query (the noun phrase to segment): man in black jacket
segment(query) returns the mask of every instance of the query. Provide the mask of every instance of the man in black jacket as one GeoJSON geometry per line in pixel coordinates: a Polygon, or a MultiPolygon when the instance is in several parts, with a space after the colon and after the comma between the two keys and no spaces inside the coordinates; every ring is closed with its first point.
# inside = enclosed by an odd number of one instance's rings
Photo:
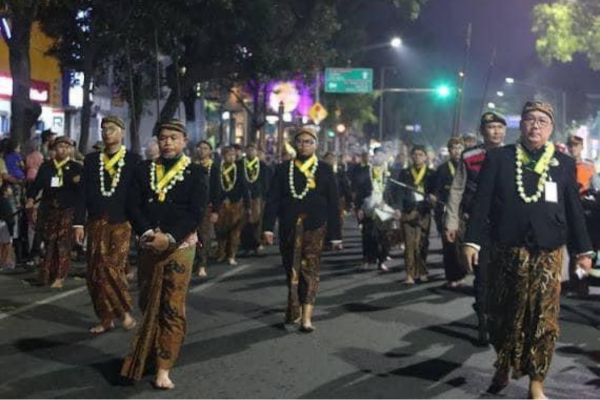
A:
{"type": "Polygon", "coordinates": [[[508,384],[510,369],[514,378],[526,375],[530,378],[530,398],[544,398],[543,383],[549,368],[559,330],[558,317],[564,248],[569,238],[583,271],[590,271],[592,248],[585,226],[583,210],[579,197],[575,173],[575,163],[573,159],[555,150],[553,144],[548,141],[554,127],[554,110],[549,103],[527,102],[522,112],[520,141],[516,144],[492,150],[487,153],[479,178],[479,186],[474,200],[463,249],[466,264],[470,269],[476,263],[480,246],[489,245],[491,250],[489,300],[488,308],[490,339],[497,353],[496,371],[490,391],[497,392],[508,384]]]}
{"type": "Polygon", "coordinates": [[[341,237],[339,215],[339,205],[336,181],[332,168],[328,164],[319,162],[315,154],[317,147],[317,134],[313,129],[304,127],[299,130],[294,140],[298,158],[280,164],[277,168],[269,190],[263,224],[263,238],[266,244],[273,244],[275,221],[279,220],[280,249],[287,277],[288,291],[288,304],[285,322],[290,324],[301,322],[300,331],[307,333],[313,332],[312,315],[319,283],[320,260],[324,239],[327,233],[331,239],[334,250],[341,248],[341,237]]]}
{"type": "Polygon", "coordinates": [[[161,124],[158,137],[160,155],[159,159],[146,161],[138,166],[128,198],[127,208],[133,228],[140,238],[140,252],[138,272],[140,291],[140,307],[143,312],[143,322],[136,333],[130,355],[126,357],[121,372],[121,376],[140,381],[149,357],[153,357],[156,368],[155,387],[163,389],[171,389],[175,386],[168,376],[179,354],[186,332],[185,298],[191,275],[197,240],[196,231],[202,220],[207,200],[206,178],[199,165],[193,163],[183,152],[187,139],[184,122],[173,120],[161,124]]]}
{"type": "Polygon", "coordinates": [[[208,258],[211,246],[211,228],[218,220],[219,210],[221,202],[220,168],[217,162],[214,161],[212,156],[213,148],[211,144],[206,140],[202,140],[197,145],[198,158],[197,162],[205,174],[208,184],[208,202],[206,211],[203,218],[201,226],[198,230],[199,240],[199,246],[195,261],[196,265],[194,267],[198,272],[198,276],[203,278],[207,276],[207,270],[208,258]]]}
{"type": "Polygon", "coordinates": [[[221,201],[219,212],[218,220],[215,227],[218,245],[215,257],[217,262],[221,262],[227,259],[230,266],[237,266],[236,256],[240,242],[240,237],[244,219],[250,215],[250,194],[247,183],[244,177],[243,166],[242,161],[236,161],[236,151],[234,146],[227,146],[222,151],[222,161],[220,167],[221,201]]]}
{"type": "Polygon", "coordinates": [[[41,191],[42,193],[40,209],[45,212],[42,229],[45,248],[45,255],[40,270],[40,279],[44,285],[50,284],[52,288],[62,288],[71,264],[71,251],[73,244],[73,222],[76,210],[81,201],[82,195],[81,175],[82,171],[81,165],[70,159],[69,155],[75,143],[69,138],[63,136],[58,138],[53,142],[54,158],[42,164],[34,182],[27,191],[27,198],[26,209],[32,213],[32,218],[35,222],[37,218],[37,212],[34,207],[35,200],[41,191]]]}
{"type": "Polygon", "coordinates": [[[100,323],[91,329],[91,333],[102,333],[114,327],[114,320],[121,320],[125,329],[129,330],[135,326],[135,322],[131,316],[132,302],[125,271],[130,247],[131,229],[126,212],[126,200],[139,159],[136,155],[126,150],[122,143],[125,125],[122,119],[116,116],[108,116],[103,119],[101,125],[104,150],[91,153],[85,159],[82,180],[84,197],[76,213],[74,225],[76,241],[83,246],[85,217],[87,212],[86,232],[88,237],[86,259],[87,263],[86,282],[95,311],[100,323]]]}
{"type": "Polygon", "coordinates": [[[241,162],[244,171],[243,175],[250,195],[250,211],[244,219],[244,224],[241,235],[241,250],[246,254],[251,251],[257,254],[259,250],[261,238],[261,225],[265,201],[268,189],[270,175],[267,167],[265,163],[259,159],[256,145],[250,143],[246,148],[246,155],[241,162]]]}

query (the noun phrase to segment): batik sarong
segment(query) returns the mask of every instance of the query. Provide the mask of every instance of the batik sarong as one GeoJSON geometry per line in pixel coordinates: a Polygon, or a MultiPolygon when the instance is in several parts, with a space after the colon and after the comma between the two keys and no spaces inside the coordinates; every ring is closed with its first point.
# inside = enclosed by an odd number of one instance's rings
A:
{"type": "Polygon", "coordinates": [[[405,247],[404,258],[407,272],[407,276],[414,279],[427,275],[427,259],[429,244],[429,234],[431,222],[431,216],[430,212],[421,212],[417,210],[402,214],[402,226],[405,243],[405,247]]]}
{"type": "Polygon", "coordinates": [[[243,201],[232,203],[226,201],[222,203],[219,212],[219,218],[215,227],[218,244],[217,252],[215,258],[221,261],[230,258],[235,258],[240,242],[240,238],[243,221],[243,201]]]}
{"type": "Polygon", "coordinates": [[[73,225],[74,213],[74,209],[68,209],[62,210],[57,207],[49,206],[45,209],[46,213],[43,230],[44,234],[43,239],[45,247],[45,255],[41,265],[40,278],[43,284],[48,285],[58,279],[66,279],[71,265],[71,252],[74,241],[73,225]]]}
{"type": "Polygon", "coordinates": [[[262,198],[256,198],[251,200],[251,214],[249,218],[245,218],[245,223],[241,235],[241,249],[250,251],[255,250],[260,246],[260,242],[262,230],[261,222],[263,214],[264,202],[262,198]]]}
{"type": "Polygon", "coordinates": [[[288,301],[286,313],[286,322],[291,323],[299,318],[301,314],[301,304],[314,305],[319,284],[320,261],[326,229],[326,225],[314,230],[305,231],[303,225],[304,217],[300,216],[293,231],[288,233],[281,241],[280,248],[286,273],[288,290],[288,301]]]}
{"type": "Polygon", "coordinates": [[[127,272],[127,261],[130,247],[131,227],[128,222],[112,224],[104,219],[89,221],[86,226],[87,236],[87,266],[86,281],[95,312],[104,328],[109,327],[113,320],[123,318],[126,313],[132,310],[132,301],[126,276],[127,272]]]}
{"type": "Polygon", "coordinates": [[[208,259],[211,247],[211,226],[212,228],[211,216],[213,213],[213,208],[209,205],[205,213],[201,224],[198,230],[198,238],[199,238],[195,260],[194,264],[194,270],[198,270],[200,268],[206,268],[208,263],[208,259]]]}
{"type": "Polygon", "coordinates": [[[141,250],[138,272],[140,291],[139,303],[143,314],[143,320],[135,335],[131,352],[125,359],[121,371],[121,375],[130,379],[138,380],[142,378],[148,361],[153,361],[156,367],[160,369],[171,369],[178,357],[186,332],[185,299],[191,276],[191,271],[195,253],[195,243],[166,254],[155,254],[151,251],[141,250]]]}
{"type": "Polygon", "coordinates": [[[491,251],[491,261],[489,265],[489,282],[488,323],[491,342],[497,353],[496,368],[506,371],[511,367],[513,377],[517,378],[526,375],[535,380],[544,380],[549,369],[559,331],[558,323],[561,283],[561,272],[563,261],[563,249],[533,251],[526,248],[511,248],[493,247],[491,251]]]}

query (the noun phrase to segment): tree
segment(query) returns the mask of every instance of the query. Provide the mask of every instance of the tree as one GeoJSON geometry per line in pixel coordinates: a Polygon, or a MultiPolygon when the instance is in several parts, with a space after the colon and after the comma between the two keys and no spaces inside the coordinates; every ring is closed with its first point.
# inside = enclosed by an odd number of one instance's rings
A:
{"type": "Polygon", "coordinates": [[[83,102],[80,131],[79,150],[83,152],[87,152],[89,137],[89,132],[92,109],[92,103],[91,96],[94,84],[108,66],[112,56],[117,50],[122,49],[122,33],[127,25],[131,23],[134,7],[138,4],[131,0],[48,0],[48,3],[39,14],[40,21],[44,33],[56,40],[54,46],[50,49],[49,54],[58,58],[63,69],[82,72],[84,76],[83,89],[83,102]]]}
{"type": "Polygon", "coordinates": [[[30,47],[31,30],[41,2],[34,0],[2,0],[0,4],[0,9],[11,25],[11,35],[9,36],[4,32],[4,37],[9,49],[9,61],[13,85],[13,93],[11,99],[11,136],[23,145],[30,137],[31,130],[41,113],[41,106],[30,99],[31,78],[30,47]]]}
{"type": "Polygon", "coordinates": [[[580,0],[576,1],[566,0],[560,0],[551,4],[539,4],[534,7],[532,31],[537,34],[536,48],[539,56],[544,63],[549,64],[554,60],[565,63],[573,61],[573,56],[578,53],[586,55],[589,60],[590,67],[595,70],[600,70],[600,2],[593,0],[580,0]]]}

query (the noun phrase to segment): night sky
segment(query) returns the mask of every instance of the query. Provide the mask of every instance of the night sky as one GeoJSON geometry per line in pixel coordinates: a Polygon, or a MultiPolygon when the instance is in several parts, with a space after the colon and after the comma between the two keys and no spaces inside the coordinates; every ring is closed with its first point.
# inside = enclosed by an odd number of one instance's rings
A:
{"type": "Polygon", "coordinates": [[[398,53],[388,50],[381,51],[375,58],[379,65],[395,65],[400,71],[399,84],[414,86],[425,85],[441,77],[452,80],[463,63],[467,23],[472,22],[472,43],[465,89],[465,123],[471,126],[479,113],[485,78],[495,45],[497,54],[486,101],[501,101],[494,97],[497,90],[503,90],[509,95],[512,91],[514,100],[504,99],[505,103],[512,103],[507,108],[507,112],[514,113],[520,106],[522,99],[532,97],[534,93],[526,87],[510,88],[505,85],[504,78],[510,76],[522,81],[553,87],[568,94],[567,120],[575,118],[581,119],[596,112],[585,100],[587,93],[600,93],[600,73],[590,70],[584,56],[576,57],[575,63],[567,64],[555,63],[548,68],[540,62],[535,49],[535,36],[531,31],[532,20],[531,13],[534,5],[544,1],[538,0],[431,0],[423,7],[419,19],[404,26],[401,32],[394,28],[394,23],[388,15],[380,12],[379,17],[374,19],[371,35],[377,40],[385,40],[397,33],[401,35],[407,45],[398,53]]]}

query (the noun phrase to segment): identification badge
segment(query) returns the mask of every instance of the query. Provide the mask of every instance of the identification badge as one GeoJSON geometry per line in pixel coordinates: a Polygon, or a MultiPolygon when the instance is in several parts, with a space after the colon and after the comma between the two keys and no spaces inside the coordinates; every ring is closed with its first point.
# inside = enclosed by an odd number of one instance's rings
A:
{"type": "Polygon", "coordinates": [[[60,183],[60,178],[56,176],[51,178],[51,187],[53,188],[57,188],[61,186],[60,183]]]}
{"type": "Polygon", "coordinates": [[[557,203],[558,201],[558,195],[557,186],[556,182],[552,182],[548,181],[545,184],[545,200],[546,202],[557,203]]]}
{"type": "Polygon", "coordinates": [[[425,200],[424,196],[422,194],[418,193],[415,192],[414,195],[415,202],[421,202],[425,200]]]}

